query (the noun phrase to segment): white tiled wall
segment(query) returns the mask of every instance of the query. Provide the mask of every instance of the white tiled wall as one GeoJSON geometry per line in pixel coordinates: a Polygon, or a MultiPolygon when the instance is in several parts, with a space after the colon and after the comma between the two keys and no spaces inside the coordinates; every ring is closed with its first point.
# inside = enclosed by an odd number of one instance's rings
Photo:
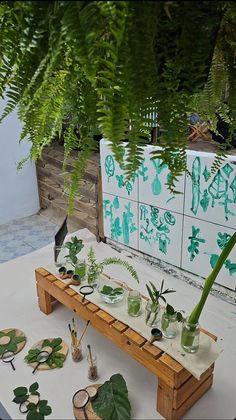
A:
{"type": "MultiPolygon", "coordinates": [[[[205,277],[210,273],[215,262],[230,235],[234,233],[236,226],[236,157],[230,155],[214,176],[210,174],[210,169],[214,159],[214,155],[210,153],[187,151],[187,164],[192,176],[182,176],[175,187],[181,194],[175,195],[171,194],[166,186],[169,170],[158,159],[152,160],[152,152],[156,146],[148,146],[144,148],[143,163],[135,177],[127,184],[122,170],[115,160],[109,148],[109,143],[102,140],[100,144],[104,213],[104,228],[105,236],[193,273],[205,277]]],[[[236,290],[236,246],[221,271],[216,282],[232,290],[236,290]]]]}

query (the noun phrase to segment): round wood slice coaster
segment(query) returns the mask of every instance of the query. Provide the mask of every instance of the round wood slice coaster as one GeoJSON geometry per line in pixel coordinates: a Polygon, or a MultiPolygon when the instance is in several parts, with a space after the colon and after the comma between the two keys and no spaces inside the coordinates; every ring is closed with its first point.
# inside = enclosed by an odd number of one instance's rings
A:
{"type": "MultiPolygon", "coordinates": [[[[17,350],[14,352],[15,354],[20,352],[24,347],[26,343],[26,336],[24,332],[16,328],[8,328],[10,329],[6,329],[0,330],[0,333],[2,333],[6,334],[10,332],[11,331],[15,331],[15,337],[25,337],[25,340],[17,344],[17,350]]],[[[11,342],[11,338],[10,340],[8,340],[8,336],[3,336],[5,337],[0,338],[0,348],[3,346],[1,345],[5,345],[11,342]]],[[[1,355],[0,357],[1,359],[1,355]]]]}
{"type": "MultiPolygon", "coordinates": [[[[102,420],[101,418],[97,416],[92,407],[92,403],[89,401],[85,408],[89,420],[102,420]]],[[[83,409],[77,409],[73,407],[73,412],[76,420],[85,420],[85,417],[83,409]]],[[[85,390],[90,387],[93,387],[98,389],[102,384],[91,384],[86,387],[85,390]]]]}
{"type": "MultiPolygon", "coordinates": [[[[31,349],[40,348],[38,349],[43,350],[42,345],[45,339],[49,340],[50,342],[55,338],[44,338],[31,347],[31,349]]],[[[57,367],[56,365],[52,365],[51,367],[45,362],[46,363],[41,363],[37,369],[38,370],[49,370],[53,369],[57,367]]],[[[67,345],[63,340],[61,344],[60,344],[62,347],[62,349],[57,352],[63,354],[66,356],[67,356],[68,351],[68,347],[67,345]]],[[[38,362],[33,362],[31,363],[27,363],[28,365],[33,367],[34,368],[36,366],[38,362]]],[[[48,348],[44,347],[45,350],[48,350],[46,349],[48,348]]]]}

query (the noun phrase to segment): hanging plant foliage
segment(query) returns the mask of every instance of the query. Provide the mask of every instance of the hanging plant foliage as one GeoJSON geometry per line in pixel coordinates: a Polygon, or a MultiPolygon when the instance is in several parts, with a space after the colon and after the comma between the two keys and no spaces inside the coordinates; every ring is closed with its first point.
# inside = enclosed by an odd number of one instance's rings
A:
{"type": "MultiPolygon", "coordinates": [[[[0,95],[5,97],[8,101],[1,118],[6,117],[17,105],[20,119],[23,123],[21,138],[29,140],[32,145],[29,159],[41,158],[42,150],[64,131],[64,170],[72,149],[78,149],[78,156],[70,179],[66,184],[71,206],[78,191],[79,181],[83,175],[87,160],[98,146],[93,136],[102,135],[111,142],[111,148],[118,163],[125,171],[126,181],[132,179],[143,161],[142,146],[150,142],[152,126],[159,124],[162,130],[159,139],[162,149],[154,151],[153,158],[160,158],[169,168],[171,174],[168,178],[169,188],[174,191],[177,178],[186,168],[187,127],[189,115],[194,109],[203,119],[212,121],[213,129],[216,124],[215,109],[218,105],[218,113],[229,122],[231,134],[235,130],[236,112],[236,62],[235,46],[236,36],[236,2],[198,1],[150,1],[146,2],[134,1],[5,1],[0,3],[0,95]],[[222,99],[227,87],[229,104],[222,105],[222,99]],[[126,141],[126,159],[123,163],[124,141],[126,141]]],[[[226,151],[221,147],[217,158],[212,169],[216,172],[226,151]]],[[[107,162],[108,177],[113,176],[111,162],[107,162]]]]}

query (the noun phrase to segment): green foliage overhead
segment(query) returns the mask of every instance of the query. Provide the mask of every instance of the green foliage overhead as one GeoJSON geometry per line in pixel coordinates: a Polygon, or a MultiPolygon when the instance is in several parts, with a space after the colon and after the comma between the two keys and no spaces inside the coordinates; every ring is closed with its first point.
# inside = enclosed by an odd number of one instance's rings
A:
{"type": "MultiPolygon", "coordinates": [[[[169,180],[170,187],[173,191],[176,179],[186,168],[185,152],[187,139],[186,127],[189,115],[193,110],[216,125],[215,109],[228,120],[232,129],[236,127],[236,57],[235,53],[236,29],[236,3],[232,1],[84,1],[1,1],[0,6],[0,95],[5,95],[8,100],[2,119],[18,105],[19,115],[23,123],[21,138],[33,143],[29,158],[36,159],[40,157],[45,146],[49,145],[65,128],[64,169],[72,149],[79,148],[78,157],[74,164],[74,170],[66,185],[70,194],[71,205],[78,190],[78,183],[83,174],[87,160],[96,147],[93,135],[100,134],[112,142],[112,149],[117,160],[121,165],[123,154],[122,141],[127,140],[127,160],[124,167],[128,179],[136,171],[142,160],[142,145],[150,142],[152,125],[156,123],[156,114],[162,130],[160,142],[164,149],[155,152],[154,157],[160,157],[169,167],[172,175],[169,180]],[[229,97],[228,105],[221,105],[226,89],[229,97]]],[[[225,150],[221,150],[213,169],[217,169],[225,150]]]]}

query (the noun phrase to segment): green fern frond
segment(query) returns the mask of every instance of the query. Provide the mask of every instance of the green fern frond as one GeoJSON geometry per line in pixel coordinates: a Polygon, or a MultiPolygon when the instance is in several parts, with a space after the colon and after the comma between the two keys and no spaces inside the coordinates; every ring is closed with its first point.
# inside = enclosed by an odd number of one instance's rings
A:
{"type": "Polygon", "coordinates": [[[127,270],[134,279],[139,283],[139,278],[137,273],[135,269],[127,262],[117,257],[108,257],[110,258],[105,258],[102,262],[102,266],[104,267],[110,265],[117,264],[127,269],[127,270]]]}

